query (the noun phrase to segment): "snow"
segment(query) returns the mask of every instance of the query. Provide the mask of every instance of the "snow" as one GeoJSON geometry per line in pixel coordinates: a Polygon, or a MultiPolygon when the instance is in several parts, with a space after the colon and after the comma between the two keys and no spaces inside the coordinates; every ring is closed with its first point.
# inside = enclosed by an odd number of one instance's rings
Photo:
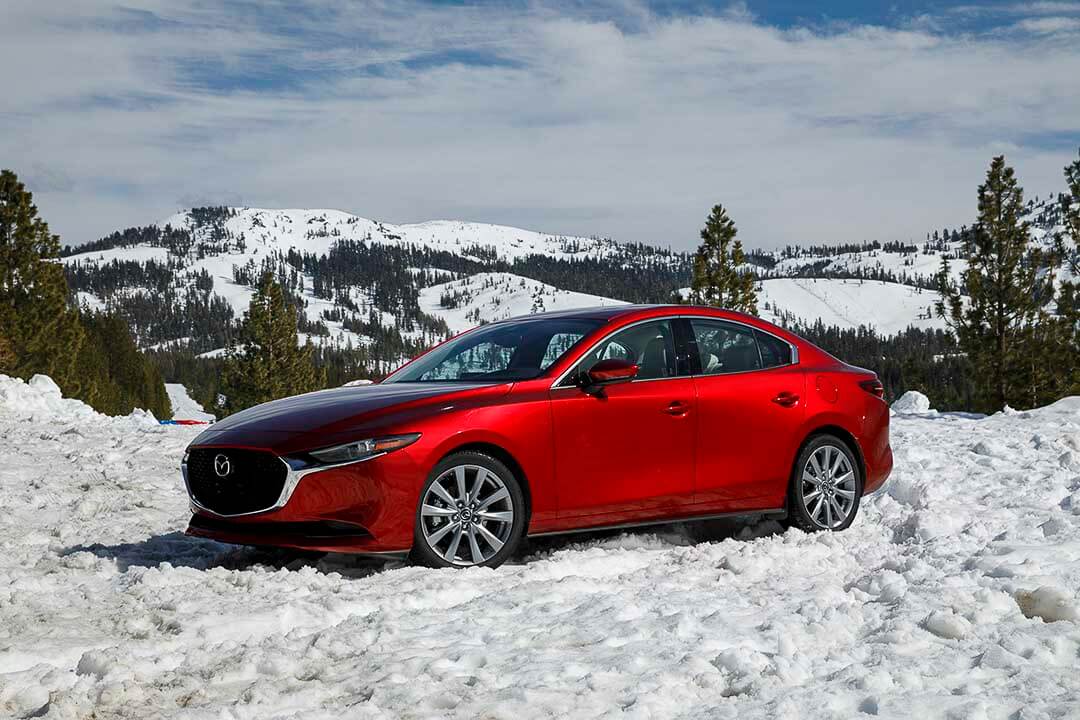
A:
{"type": "Polygon", "coordinates": [[[168,250],[163,247],[157,247],[144,244],[140,244],[130,247],[120,247],[103,250],[80,253],[61,258],[61,262],[66,265],[79,263],[87,265],[99,265],[106,264],[114,260],[144,263],[151,260],[164,264],[168,259],[168,250]]]}
{"type": "Polygon", "coordinates": [[[819,319],[827,326],[833,325],[845,328],[872,327],[882,334],[891,335],[913,326],[925,329],[944,328],[946,323],[932,312],[939,295],[935,292],[901,284],[881,281],[838,279],[779,278],[763,280],[759,286],[758,306],[763,318],[775,322],[779,321],[779,309],[806,323],[812,323],[819,319]]]}
{"type": "Polygon", "coordinates": [[[532,313],[610,305],[621,305],[625,303],[600,296],[562,290],[548,284],[511,273],[479,273],[474,275],[421,289],[419,296],[419,306],[422,311],[443,319],[455,334],[486,322],[492,322],[532,313]],[[458,294],[461,298],[459,306],[447,308],[440,305],[443,294],[458,294]]]}
{"type": "Polygon", "coordinates": [[[103,311],[106,309],[106,305],[103,301],[93,294],[85,291],[77,291],[75,300],[77,305],[81,307],[86,307],[95,312],[103,311]]]}
{"type": "Polygon", "coordinates": [[[694,542],[678,528],[544,540],[498,570],[439,571],[394,565],[386,567],[343,556],[310,559],[185,537],[187,502],[177,470],[181,454],[199,428],[154,425],[143,417],[107,418],[59,394],[51,381],[0,379],[0,489],[6,505],[0,519],[5,551],[0,557],[0,717],[320,718],[481,717],[850,718],[861,714],[929,718],[1076,717],[1080,712],[1080,627],[1076,619],[1080,581],[1080,398],[1069,398],[1044,409],[986,417],[898,415],[892,427],[897,469],[883,491],[866,498],[853,528],[842,534],[771,533],[772,525],[730,530],[712,542],[694,542]]]}
{"type": "Polygon", "coordinates": [[[165,386],[173,412],[172,419],[195,420],[211,422],[217,418],[213,415],[205,412],[201,404],[191,398],[186,387],[178,383],[166,383],[165,386]]]}
{"type": "MultiPolygon", "coordinates": [[[[510,261],[535,253],[564,258],[605,257],[621,254],[621,246],[609,239],[562,236],[506,226],[449,220],[440,220],[398,225],[368,219],[337,210],[325,209],[285,209],[231,208],[236,214],[224,221],[224,229],[237,237],[243,235],[249,251],[257,249],[286,251],[289,247],[321,255],[327,253],[334,242],[344,239],[380,244],[427,247],[469,257],[472,249],[479,247],[495,250],[498,257],[510,261]]],[[[193,229],[194,223],[189,212],[181,212],[163,220],[158,225],[193,229]]],[[[196,239],[201,238],[200,232],[207,232],[205,228],[196,233],[196,239]]]]}
{"type": "Polygon", "coordinates": [[[891,410],[895,413],[927,413],[933,411],[930,407],[930,399],[924,394],[915,390],[909,390],[899,397],[891,406],[891,410]]]}

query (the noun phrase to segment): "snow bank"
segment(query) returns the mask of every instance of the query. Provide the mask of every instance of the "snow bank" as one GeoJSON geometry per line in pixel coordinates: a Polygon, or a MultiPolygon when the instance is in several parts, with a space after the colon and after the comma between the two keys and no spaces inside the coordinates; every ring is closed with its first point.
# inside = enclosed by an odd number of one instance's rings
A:
{"type": "MultiPolygon", "coordinates": [[[[100,414],[81,401],[63,397],[61,389],[50,377],[37,373],[28,381],[0,374],[0,410],[9,416],[28,421],[47,421],[54,420],[71,422],[82,421],[103,421],[110,422],[115,419],[100,414]]],[[[156,420],[151,412],[145,410],[137,409],[122,420],[156,425],[156,420]]]]}
{"type": "Polygon", "coordinates": [[[29,420],[38,419],[44,420],[52,417],[91,418],[98,414],[79,400],[64,399],[60,389],[52,379],[44,375],[36,374],[28,382],[0,374],[0,407],[5,413],[29,420]]]}
{"type": "Polygon", "coordinates": [[[387,568],[340,556],[312,560],[185,537],[187,502],[177,469],[181,453],[199,429],[148,425],[100,417],[46,386],[0,378],[0,538],[0,717],[469,718],[597,717],[848,718],[865,715],[930,718],[1080,717],[1080,627],[1076,591],[1080,586],[1080,398],[1038,410],[978,418],[946,414],[898,414],[893,421],[894,474],[883,492],[864,499],[860,517],[842,534],[737,532],[721,540],[695,544],[671,528],[603,537],[538,540],[514,562],[496,570],[440,571],[397,566],[387,568]]]}

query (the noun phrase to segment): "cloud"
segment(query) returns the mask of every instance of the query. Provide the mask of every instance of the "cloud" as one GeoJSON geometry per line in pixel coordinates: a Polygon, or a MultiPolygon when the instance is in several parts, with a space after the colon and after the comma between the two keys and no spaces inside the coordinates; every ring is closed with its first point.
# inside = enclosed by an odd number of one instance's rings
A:
{"type": "Polygon", "coordinates": [[[659,14],[639,2],[434,5],[407,0],[207,3],[200,0],[143,2],[138,9],[11,0],[0,34],[0,65],[12,68],[0,107],[0,159],[29,178],[41,211],[67,243],[83,242],[124,226],[155,221],[195,199],[283,207],[334,207],[389,221],[460,218],[690,248],[709,208],[718,201],[729,207],[748,246],[920,238],[928,230],[972,221],[975,190],[992,155],[1004,151],[1031,192],[1057,192],[1080,110],[1080,47],[1063,32],[1028,22],[1068,19],[1064,10],[1011,18],[991,32],[951,32],[947,16],[890,28],[849,23],[821,28],[770,26],[737,3],[713,12],[659,14]]]}
{"type": "Polygon", "coordinates": [[[1027,32],[1039,34],[1054,34],[1080,31],[1080,18],[1075,18],[1055,16],[1028,18],[1017,23],[1018,28],[1027,32]]]}

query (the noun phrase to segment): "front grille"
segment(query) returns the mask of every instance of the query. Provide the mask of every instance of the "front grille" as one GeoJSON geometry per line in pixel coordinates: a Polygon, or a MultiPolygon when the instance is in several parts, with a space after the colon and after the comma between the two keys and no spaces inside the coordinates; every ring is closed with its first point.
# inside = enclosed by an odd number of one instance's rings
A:
{"type": "Polygon", "coordinates": [[[256,512],[269,509],[278,501],[287,478],[287,467],[278,457],[269,452],[249,450],[208,448],[191,450],[188,457],[187,474],[189,487],[194,500],[204,508],[223,515],[233,515],[256,512]],[[228,471],[222,478],[215,469],[215,458],[224,457],[228,463],[228,471]]]}

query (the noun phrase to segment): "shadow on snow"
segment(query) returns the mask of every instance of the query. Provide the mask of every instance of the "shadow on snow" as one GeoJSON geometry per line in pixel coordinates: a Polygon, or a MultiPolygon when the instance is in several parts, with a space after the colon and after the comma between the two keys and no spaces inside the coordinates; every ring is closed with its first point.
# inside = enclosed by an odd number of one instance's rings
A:
{"type": "MultiPolygon", "coordinates": [[[[402,566],[402,562],[349,554],[306,552],[293,549],[228,545],[202,538],[191,537],[177,531],[151,537],[139,542],[106,545],[98,543],[72,546],[61,552],[63,556],[86,552],[101,558],[114,559],[121,572],[133,567],[158,567],[165,564],[202,570],[217,568],[240,570],[261,566],[276,569],[298,570],[309,566],[326,573],[338,573],[346,577],[361,578],[384,570],[402,566]]],[[[528,538],[508,562],[516,565],[562,550],[623,538],[638,541],[652,536],[674,546],[733,539],[745,541],[782,532],[782,526],[774,521],[757,522],[733,518],[694,522],[682,522],[636,528],[587,531],[563,535],[528,538]]]]}

